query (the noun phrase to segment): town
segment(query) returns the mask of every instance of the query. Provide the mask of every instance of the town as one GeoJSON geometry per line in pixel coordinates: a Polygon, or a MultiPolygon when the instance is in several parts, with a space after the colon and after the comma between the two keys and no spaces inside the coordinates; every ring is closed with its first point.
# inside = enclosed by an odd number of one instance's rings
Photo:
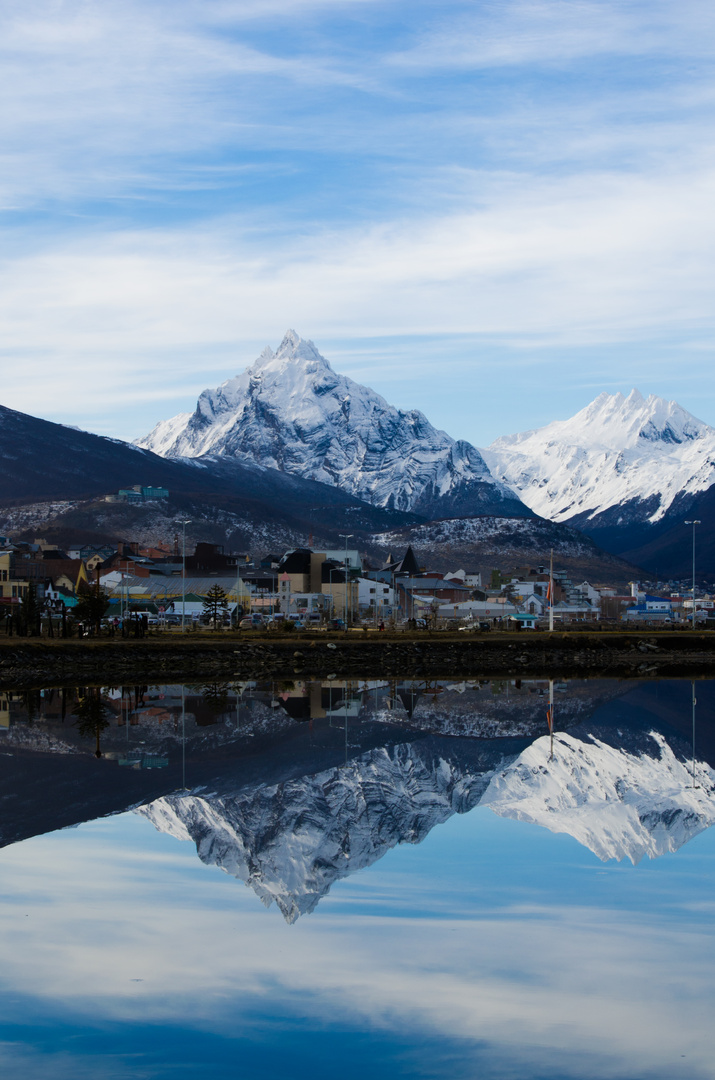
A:
{"type": "Polygon", "coordinates": [[[402,553],[390,553],[382,565],[374,565],[344,538],[344,548],[318,551],[308,547],[260,556],[244,552],[225,552],[221,545],[198,540],[190,553],[177,533],[172,543],[148,547],[132,541],[60,548],[39,537],[30,542],[0,536],[0,627],[8,634],[32,636],[80,633],[99,629],[100,616],[86,617],[86,598],[101,597],[101,625],[110,631],[130,625],[169,630],[230,627],[244,629],[462,629],[466,630],[523,629],[639,625],[671,627],[708,626],[713,620],[714,597],[682,581],[631,583],[628,590],[615,584],[570,580],[566,571],[550,564],[548,555],[536,566],[516,566],[510,571],[457,567],[447,574],[419,564],[411,547],[402,553]]]}

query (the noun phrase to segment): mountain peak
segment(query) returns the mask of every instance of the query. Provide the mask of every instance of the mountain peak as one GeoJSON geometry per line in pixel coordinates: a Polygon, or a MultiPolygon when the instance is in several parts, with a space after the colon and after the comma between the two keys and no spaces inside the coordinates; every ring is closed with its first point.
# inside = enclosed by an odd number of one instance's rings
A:
{"type": "Polygon", "coordinates": [[[372,505],[434,517],[472,516],[476,514],[532,516],[507,488],[495,482],[478,451],[468,443],[458,442],[432,426],[421,413],[400,411],[371,389],[335,372],[313,343],[289,329],[275,353],[266,348],[250,368],[216,388],[203,391],[193,414],[160,423],[139,445],[168,457],[199,457],[206,454],[230,457],[337,487],[372,505]]]}
{"type": "Polygon", "coordinates": [[[281,360],[299,362],[315,362],[322,368],[332,370],[326,358],[321,355],[312,341],[300,337],[295,330],[289,329],[284,336],[275,354],[275,360],[281,360]]]}
{"type": "Polygon", "coordinates": [[[255,362],[254,363],[253,368],[255,369],[268,364],[274,359],[275,355],[270,346],[266,345],[255,362]]]}
{"type": "Polygon", "coordinates": [[[627,395],[603,392],[571,418],[553,422],[539,429],[498,439],[483,454],[494,475],[515,490],[536,513],[563,523],[587,514],[587,521],[621,506],[641,507],[637,512],[651,523],[660,520],[680,494],[696,493],[709,487],[715,479],[715,431],[674,401],[651,394],[646,398],[635,388],[627,395]]]}

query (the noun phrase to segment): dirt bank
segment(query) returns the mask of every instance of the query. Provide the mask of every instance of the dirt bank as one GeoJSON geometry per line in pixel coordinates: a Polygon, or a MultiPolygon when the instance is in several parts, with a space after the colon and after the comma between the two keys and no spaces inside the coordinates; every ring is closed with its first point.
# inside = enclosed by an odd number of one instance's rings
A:
{"type": "Polygon", "coordinates": [[[214,681],[254,678],[348,678],[416,677],[463,678],[519,676],[584,677],[674,676],[715,677],[715,636],[712,632],[669,631],[652,633],[586,632],[460,634],[456,633],[293,635],[216,634],[150,636],[142,640],[74,640],[0,639],[0,688],[19,689],[34,686],[214,681]]]}

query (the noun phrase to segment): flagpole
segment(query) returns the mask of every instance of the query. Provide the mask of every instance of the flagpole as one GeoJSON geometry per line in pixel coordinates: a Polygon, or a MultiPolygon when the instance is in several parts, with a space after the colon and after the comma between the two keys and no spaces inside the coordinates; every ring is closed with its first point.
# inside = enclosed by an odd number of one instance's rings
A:
{"type": "Polygon", "coordinates": [[[549,588],[548,592],[549,598],[549,631],[553,633],[554,627],[553,596],[554,591],[553,582],[553,547],[550,554],[550,565],[549,588]]]}
{"type": "Polygon", "coordinates": [[[554,718],[554,688],[553,679],[549,679],[549,698],[548,721],[550,736],[550,756],[549,760],[553,760],[553,740],[554,718]]]}

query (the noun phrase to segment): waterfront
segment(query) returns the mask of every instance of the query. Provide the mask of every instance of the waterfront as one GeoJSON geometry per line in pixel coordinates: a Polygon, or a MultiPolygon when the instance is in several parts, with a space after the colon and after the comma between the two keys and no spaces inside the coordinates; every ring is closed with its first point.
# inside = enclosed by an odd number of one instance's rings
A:
{"type": "Polygon", "coordinates": [[[64,689],[9,694],[0,704],[0,794],[3,800],[0,906],[3,1077],[85,1077],[322,1076],[431,1077],[712,1077],[713,887],[715,883],[713,683],[535,680],[306,680],[64,689]]]}

